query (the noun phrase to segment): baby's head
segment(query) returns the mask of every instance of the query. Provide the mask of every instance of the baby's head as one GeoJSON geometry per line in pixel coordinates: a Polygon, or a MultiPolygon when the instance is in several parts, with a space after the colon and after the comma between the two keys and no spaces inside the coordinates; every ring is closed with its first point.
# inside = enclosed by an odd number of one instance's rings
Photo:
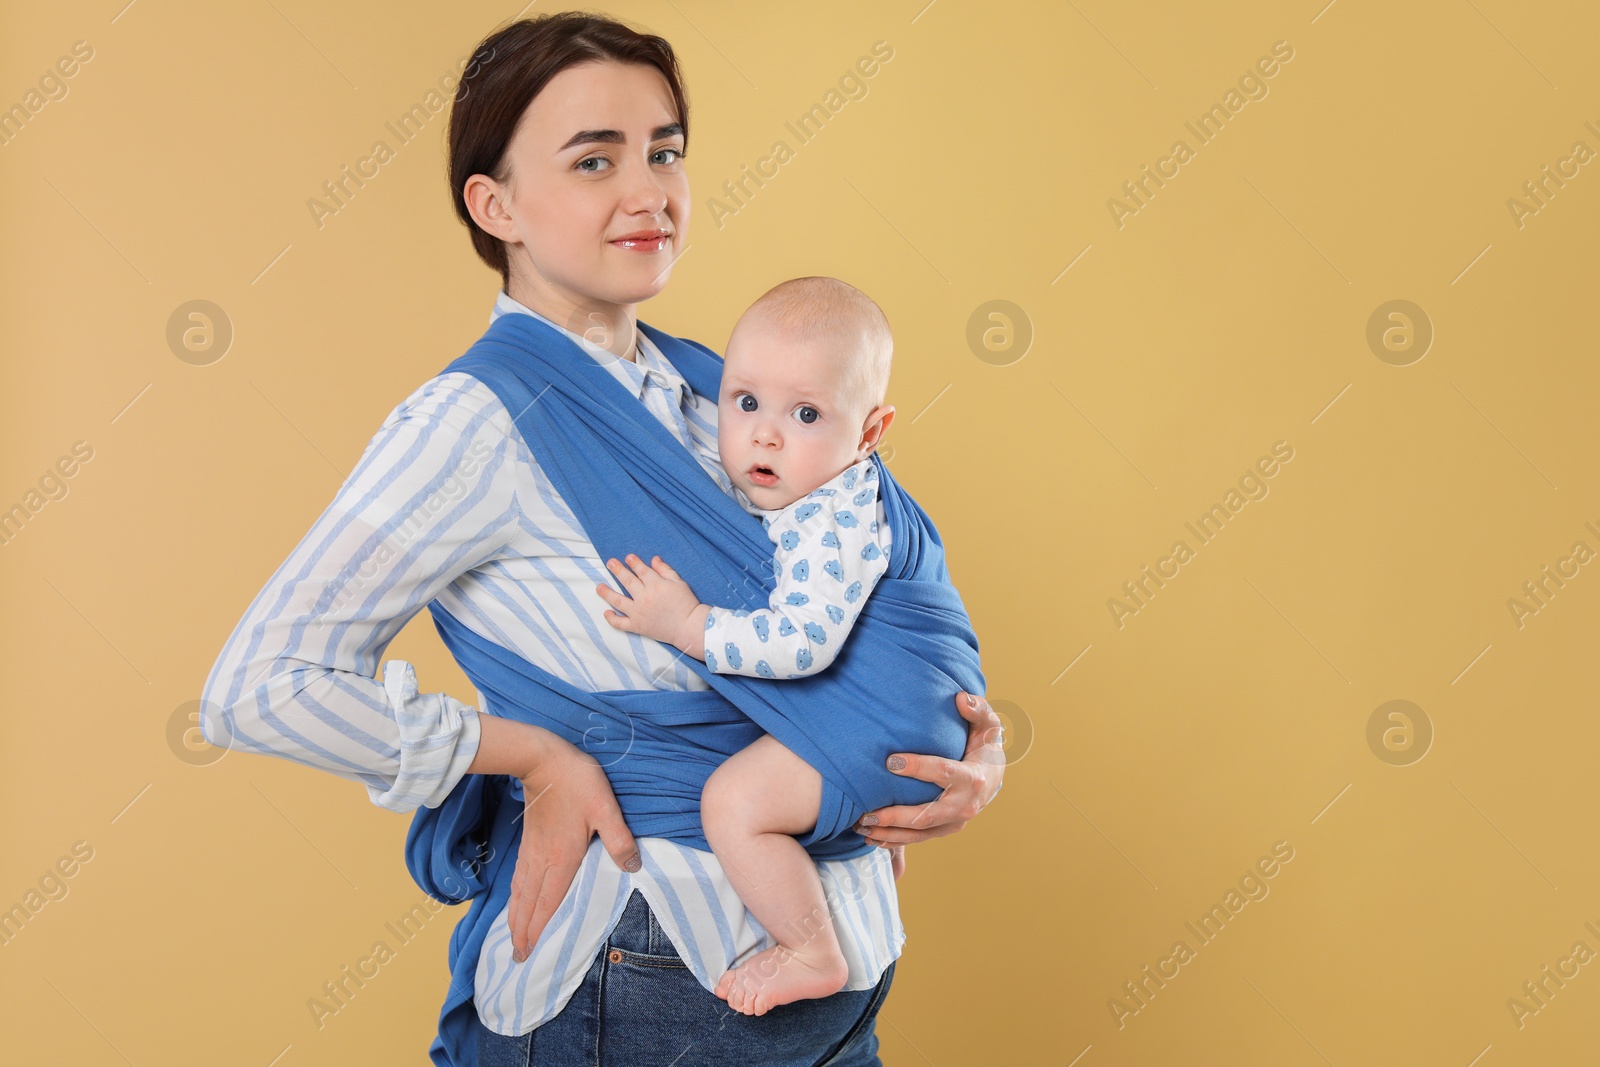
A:
{"type": "Polygon", "coordinates": [[[802,498],[875,450],[893,419],[894,408],[885,404],[893,347],[889,323],[880,308],[858,289],[834,278],[806,277],[782,282],[761,296],[739,319],[726,346],[718,415],[720,458],[731,479],[758,507],[775,510],[802,498]]]}

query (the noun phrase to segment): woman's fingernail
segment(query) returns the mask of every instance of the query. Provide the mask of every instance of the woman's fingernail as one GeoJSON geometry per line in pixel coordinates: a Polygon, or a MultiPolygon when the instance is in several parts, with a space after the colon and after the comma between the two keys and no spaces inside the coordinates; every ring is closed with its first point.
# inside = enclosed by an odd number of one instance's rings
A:
{"type": "Polygon", "coordinates": [[[864,835],[870,831],[866,827],[860,826],[853,827],[854,832],[864,835]]]}
{"type": "Polygon", "coordinates": [[[888,769],[892,771],[898,771],[902,769],[906,766],[906,761],[903,756],[895,755],[888,758],[887,763],[888,769]]]}
{"type": "Polygon", "coordinates": [[[978,701],[976,696],[970,693],[966,695],[969,709],[975,710],[978,706],[978,701]]]}
{"type": "Polygon", "coordinates": [[[863,826],[875,826],[879,824],[879,818],[875,815],[869,814],[863,816],[860,821],[863,826]]]}
{"type": "Polygon", "coordinates": [[[519,963],[524,962],[527,956],[527,952],[524,950],[515,950],[513,956],[514,962],[519,963]]]}
{"type": "Polygon", "coordinates": [[[624,869],[631,873],[637,873],[641,868],[642,864],[639,856],[635,853],[625,864],[624,869]]]}

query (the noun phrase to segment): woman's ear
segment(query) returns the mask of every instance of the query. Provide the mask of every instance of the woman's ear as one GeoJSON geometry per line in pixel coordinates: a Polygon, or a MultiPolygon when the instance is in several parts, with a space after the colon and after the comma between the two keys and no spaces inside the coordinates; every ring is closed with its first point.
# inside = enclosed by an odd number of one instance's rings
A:
{"type": "Polygon", "coordinates": [[[468,178],[463,188],[463,199],[475,223],[488,234],[503,241],[512,242],[517,239],[515,220],[508,209],[509,189],[489,176],[481,174],[474,174],[468,178]]]}
{"type": "Polygon", "coordinates": [[[895,408],[891,405],[880,405],[869,414],[864,425],[862,438],[858,450],[864,455],[869,454],[879,446],[895,416],[895,408]]]}

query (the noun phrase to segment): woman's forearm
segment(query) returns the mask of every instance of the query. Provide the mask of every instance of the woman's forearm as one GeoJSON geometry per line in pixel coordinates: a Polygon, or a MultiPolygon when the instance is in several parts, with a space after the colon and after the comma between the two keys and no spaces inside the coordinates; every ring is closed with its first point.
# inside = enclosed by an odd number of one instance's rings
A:
{"type": "Polygon", "coordinates": [[[466,773],[489,774],[507,774],[524,779],[536,769],[549,751],[549,742],[553,735],[541,727],[480,712],[480,740],[478,749],[466,773]]]}

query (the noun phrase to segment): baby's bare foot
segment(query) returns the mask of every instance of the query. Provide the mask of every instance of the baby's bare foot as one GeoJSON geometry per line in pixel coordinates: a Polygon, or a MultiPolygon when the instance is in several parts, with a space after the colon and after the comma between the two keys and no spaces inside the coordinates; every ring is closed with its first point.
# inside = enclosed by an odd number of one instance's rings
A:
{"type": "Polygon", "coordinates": [[[812,948],[793,950],[780,945],[761,952],[740,966],[724,973],[713,992],[742,1014],[759,1016],[776,1006],[794,1001],[828,996],[842,988],[848,979],[848,963],[836,952],[825,952],[812,948]]]}

